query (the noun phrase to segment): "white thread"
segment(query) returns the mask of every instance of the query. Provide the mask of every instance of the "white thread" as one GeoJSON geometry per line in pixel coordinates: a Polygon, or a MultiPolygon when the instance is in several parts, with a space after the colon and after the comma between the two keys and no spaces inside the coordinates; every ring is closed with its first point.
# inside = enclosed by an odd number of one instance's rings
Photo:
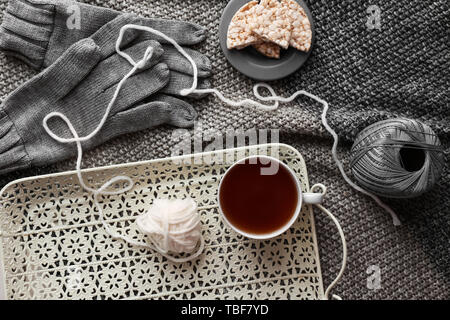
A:
{"type": "MultiPolygon", "coordinates": [[[[347,248],[345,236],[343,230],[335,216],[320,204],[316,204],[317,207],[323,212],[329,216],[336,226],[338,230],[339,234],[341,238],[343,249],[342,263],[341,268],[337,276],[327,288],[324,295],[325,300],[328,300],[331,289],[337,284],[342,277],[344,273],[346,267],[347,257],[347,248]]],[[[336,300],[343,300],[337,295],[332,294],[332,298],[336,300]]]]}
{"type": "MultiPolygon", "coordinates": [[[[324,294],[324,300],[329,300],[329,294],[331,290],[338,282],[342,277],[346,267],[347,255],[347,246],[345,236],[343,230],[338,221],[331,212],[330,212],[320,204],[314,204],[322,211],[329,216],[336,226],[342,241],[343,251],[341,268],[335,279],[327,288],[324,294]]],[[[319,189],[321,190],[320,194],[324,197],[328,189],[322,184],[319,183],[314,185],[310,188],[310,192],[314,192],[315,189],[319,189]]],[[[332,298],[336,300],[343,300],[337,295],[332,294],[332,298]]]]}

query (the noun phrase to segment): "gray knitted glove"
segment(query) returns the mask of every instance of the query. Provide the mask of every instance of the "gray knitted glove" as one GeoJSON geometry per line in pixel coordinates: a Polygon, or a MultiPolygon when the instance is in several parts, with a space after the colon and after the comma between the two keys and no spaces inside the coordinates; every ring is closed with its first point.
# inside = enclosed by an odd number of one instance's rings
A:
{"type": "MultiPolygon", "coordinates": [[[[103,27],[90,38],[84,39],[71,46],[56,62],[9,95],[0,107],[0,174],[32,165],[38,166],[55,162],[76,154],[76,146],[71,144],[62,144],[54,140],[47,134],[42,125],[44,117],[51,112],[61,112],[69,118],[80,136],[86,136],[97,127],[114,92],[117,84],[131,69],[130,64],[115,52],[115,42],[118,30],[129,17],[120,16],[103,27]]],[[[115,136],[167,123],[184,127],[192,125],[196,115],[195,110],[188,104],[176,98],[156,94],[169,82],[169,70],[166,64],[157,62],[165,52],[157,41],[151,40],[135,43],[138,34],[131,29],[124,35],[122,48],[136,60],[140,60],[148,46],[154,47],[154,54],[144,67],[126,81],[118,97],[104,126],[94,138],[83,143],[83,148],[89,149],[115,136]],[[150,102],[141,103],[145,99],[150,102]]],[[[59,136],[71,137],[66,124],[58,119],[51,119],[48,124],[51,130],[59,136]]]]}
{"type": "MultiPolygon", "coordinates": [[[[89,5],[67,0],[10,0],[4,15],[2,24],[0,28],[0,49],[7,54],[22,60],[34,68],[39,70],[47,67],[57,60],[71,45],[80,40],[91,36],[101,27],[123,13],[101,7],[89,5]]],[[[143,41],[152,39],[162,43],[165,54],[162,62],[166,63],[171,71],[171,80],[164,92],[172,94],[178,94],[179,90],[191,86],[193,69],[188,60],[169,44],[164,44],[165,40],[147,32],[141,32],[136,41],[143,41]]],[[[199,43],[205,39],[205,29],[195,24],[181,21],[144,18],[140,17],[135,19],[133,23],[148,26],[161,31],[173,38],[181,45],[191,45],[199,43]]],[[[211,65],[209,59],[204,55],[192,49],[184,48],[196,63],[199,71],[199,89],[211,87],[209,81],[205,78],[211,76],[211,65]]]]}

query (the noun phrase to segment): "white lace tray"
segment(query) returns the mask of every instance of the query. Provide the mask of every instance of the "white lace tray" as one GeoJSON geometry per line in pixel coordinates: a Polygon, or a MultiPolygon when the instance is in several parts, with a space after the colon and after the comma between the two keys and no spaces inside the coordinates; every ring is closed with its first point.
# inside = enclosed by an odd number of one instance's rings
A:
{"type": "Polygon", "coordinates": [[[84,170],[86,181],[98,187],[111,177],[118,175],[128,175],[135,181],[134,188],[123,195],[103,197],[102,202],[106,219],[113,229],[145,242],[135,227],[134,218],[145,211],[155,198],[181,198],[189,196],[197,201],[201,215],[203,234],[206,242],[205,251],[198,259],[184,263],[172,263],[153,251],[133,247],[119,240],[112,240],[98,220],[98,213],[90,194],[80,188],[75,172],[70,172],[23,179],[9,183],[0,193],[0,297],[10,299],[144,299],[148,298],[177,299],[317,299],[324,297],[312,208],[304,205],[297,222],[282,236],[266,241],[250,240],[239,235],[226,226],[220,217],[217,206],[217,187],[222,175],[233,162],[248,155],[267,154],[279,158],[293,169],[301,180],[304,192],[309,189],[306,167],[300,152],[289,146],[280,144],[270,144],[150,161],[84,170]]]}

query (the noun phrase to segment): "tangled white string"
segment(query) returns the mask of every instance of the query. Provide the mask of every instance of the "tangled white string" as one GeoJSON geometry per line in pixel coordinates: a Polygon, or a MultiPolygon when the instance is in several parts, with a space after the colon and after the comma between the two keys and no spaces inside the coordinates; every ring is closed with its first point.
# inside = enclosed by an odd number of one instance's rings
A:
{"type": "MultiPolygon", "coordinates": [[[[153,48],[149,47],[145,52],[144,57],[137,63],[132,63],[133,66],[129,73],[125,75],[123,79],[119,82],[112,98],[106,109],[104,114],[99,124],[91,133],[84,137],[80,137],[69,119],[62,112],[52,112],[45,116],[43,120],[43,125],[46,131],[52,138],[61,143],[76,143],[78,156],[77,157],[76,168],[77,176],[82,187],[93,194],[94,202],[99,212],[100,220],[106,232],[114,239],[121,239],[135,246],[148,248],[157,251],[168,259],[175,262],[185,262],[196,258],[202,253],[204,246],[204,240],[200,235],[200,244],[198,250],[193,254],[184,258],[177,258],[170,255],[166,251],[160,247],[146,243],[137,241],[112,230],[105,220],[103,210],[98,199],[100,195],[117,195],[128,191],[132,189],[134,184],[131,178],[126,176],[118,176],[114,177],[105,183],[98,189],[91,188],[85,182],[81,173],[82,151],[81,143],[90,139],[96,135],[101,129],[105,123],[122,87],[128,78],[132,76],[138,69],[143,67],[148,60],[152,57],[153,52],[153,48]],[[48,121],[55,117],[62,119],[67,125],[73,137],[74,138],[64,138],[57,135],[49,128],[48,121]],[[109,187],[119,184],[126,185],[113,191],[109,191],[109,187]]],[[[165,230],[165,238],[169,238],[169,231],[165,230]]],[[[121,35],[118,40],[119,45],[123,39],[121,35]]]]}
{"type": "MultiPolygon", "coordinates": [[[[355,189],[371,197],[381,206],[392,214],[395,224],[399,223],[395,213],[376,196],[362,189],[353,183],[347,176],[340,161],[337,156],[338,137],[334,130],[328,125],[326,118],[328,107],[327,102],[308,92],[301,90],[286,98],[277,96],[272,87],[264,83],[258,83],[253,88],[253,92],[256,98],[263,102],[275,102],[271,105],[266,105],[258,101],[247,99],[239,101],[234,101],[225,97],[216,89],[197,89],[198,77],[198,69],[196,63],[176,41],[159,31],[149,27],[129,24],[121,28],[116,44],[116,51],[132,65],[130,72],[120,81],[108,106],[98,126],[87,136],[80,137],[70,121],[65,115],[59,112],[51,112],[43,119],[43,125],[48,134],[59,143],[76,143],[78,152],[76,168],[78,178],[82,187],[93,194],[94,201],[99,211],[100,219],[106,231],[113,239],[121,239],[133,245],[149,248],[157,251],[170,260],[177,262],[182,262],[194,259],[202,253],[204,246],[204,241],[202,237],[197,251],[189,257],[177,259],[167,254],[167,247],[163,248],[158,246],[139,242],[113,231],[104,219],[103,211],[98,200],[99,195],[115,195],[132,190],[133,182],[128,176],[117,176],[109,180],[98,189],[91,188],[85,184],[81,171],[82,151],[81,142],[89,140],[99,132],[105,123],[123,85],[127,79],[146,64],[153,54],[153,48],[148,47],[142,59],[136,62],[127,54],[120,49],[125,31],[129,29],[141,30],[152,33],[164,39],[175,47],[191,64],[193,68],[193,82],[191,88],[181,89],[180,94],[186,96],[192,93],[213,93],[226,104],[233,107],[246,106],[256,107],[262,110],[270,111],[278,108],[280,102],[285,103],[291,102],[299,96],[303,95],[315,100],[323,105],[322,122],[326,129],[335,138],[332,150],[333,158],[345,180],[355,189]],[[54,117],[58,117],[66,123],[71,133],[74,138],[64,138],[57,135],[48,127],[48,121],[54,117]],[[262,96],[259,92],[260,87],[269,90],[270,96],[262,96]],[[121,183],[126,185],[113,191],[109,191],[110,187],[121,183]]],[[[335,280],[330,284],[325,292],[325,299],[328,299],[329,293],[342,276],[345,269],[347,257],[347,248],[344,233],[337,219],[321,205],[316,206],[329,216],[335,224],[339,232],[343,246],[343,259],[340,271],[335,280]]],[[[341,299],[337,296],[332,295],[336,299],[341,299]]],[[[164,238],[167,239],[167,230],[164,238]]]]}

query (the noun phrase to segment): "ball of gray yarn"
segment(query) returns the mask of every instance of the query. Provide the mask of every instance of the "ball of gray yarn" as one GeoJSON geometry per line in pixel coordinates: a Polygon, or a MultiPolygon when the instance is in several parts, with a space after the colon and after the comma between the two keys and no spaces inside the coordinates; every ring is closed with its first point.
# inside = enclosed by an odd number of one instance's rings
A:
{"type": "Polygon", "coordinates": [[[351,161],[350,165],[355,179],[362,188],[377,195],[390,198],[410,198],[415,197],[431,189],[441,176],[444,165],[444,155],[440,140],[430,127],[425,124],[414,120],[400,118],[381,121],[373,124],[361,131],[357,137],[351,150],[351,161]]]}

